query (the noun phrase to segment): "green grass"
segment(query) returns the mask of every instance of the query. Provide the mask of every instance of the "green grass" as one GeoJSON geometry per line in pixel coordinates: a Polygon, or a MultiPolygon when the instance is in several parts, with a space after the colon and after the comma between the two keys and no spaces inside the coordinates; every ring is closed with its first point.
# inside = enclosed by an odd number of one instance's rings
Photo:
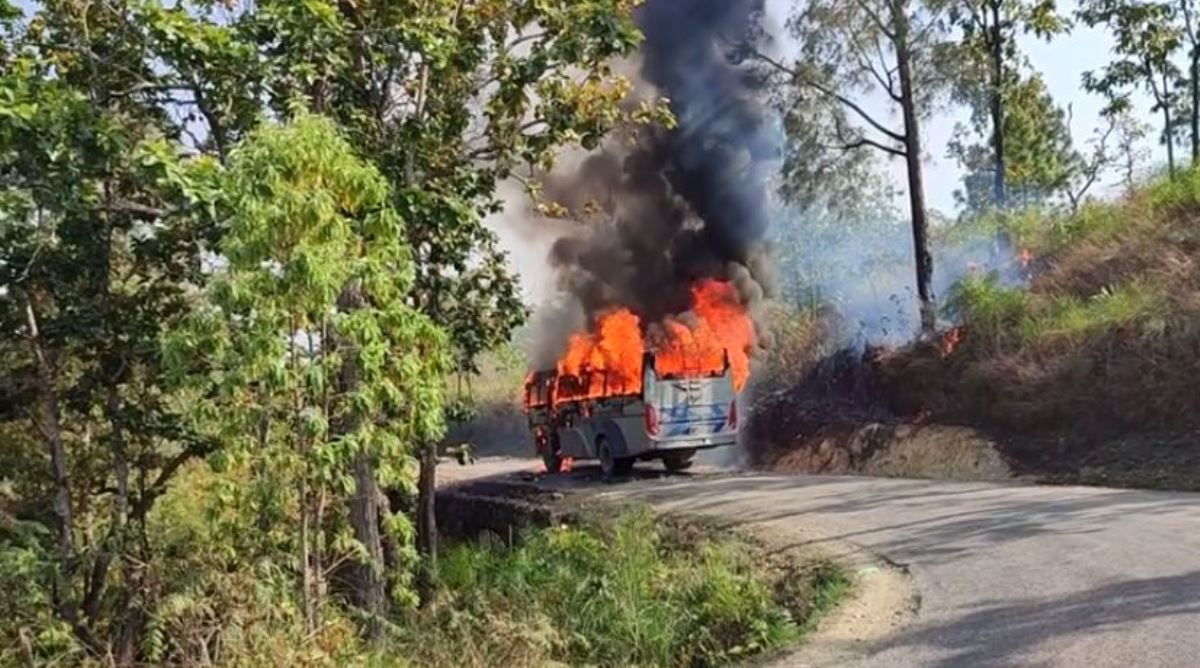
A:
{"type": "Polygon", "coordinates": [[[1168,210],[1195,205],[1200,202],[1200,168],[1194,168],[1180,171],[1174,178],[1161,177],[1150,184],[1147,189],[1148,199],[1157,210],[1168,210]]]}
{"type": "Polygon", "coordinates": [[[1166,307],[1166,298],[1158,288],[1149,282],[1135,280],[1100,293],[1087,299],[1071,296],[1057,296],[1047,301],[1026,324],[1023,336],[1028,341],[1044,340],[1048,338],[1061,338],[1075,340],[1098,331],[1111,330],[1144,320],[1161,313],[1166,307]]]}
{"type": "Polygon", "coordinates": [[[948,297],[946,309],[949,315],[968,326],[971,340],[981,343],[987,350],[994,351],[1017,345],[1028,345],[1060,340],[1076,341],[1093,334],[1114,329],[1161,316],[1168,307],[1167,298],[1160,286],[1144,280],[1134,280],[1102,291],[1094,296],[1083,298],[1071,295],[1038,295],[1021,288],[1002,287],[995,276],[967,278],[957,284],[948,297]]]}
{"type": "Polygon", "coordinates": [[[535,531],[519,546],[467,544],[451,548],[440,561],[444,592],[437,608],[418,614],[398,649],[418,665],[491,665],[696,666],[724,665],[796,640],[845,595],[850,583],[838,567],[822,563],[782,576],[758,567],[743,544],[709,538],[674,541],[654,518],[646,512],[626,512],[606,526],[559,527],[535,531]]]}
{"type": "Polygon", "coordinates": [[[1200,168],[1181,170],[1172,180],[1161,174],[1125,197],[1110,201],[1091,200],[1084,203],[1075,211],[1058,208],[1030,207],[1018,210],[984,213],[934,232],[944,241],[951,243],[991,237],[999,232],[1006,232],[1017,247],[1030,250],[1037,256],[1068,248],[1073,244],[1086,239],[1094,243],[1115,237],[1123,232],[1139,226],[1158,224],[1168,220],[1180,209],[1200,204],[1200,168]]]}
{"type": "Polygon", "coordinates": [[[1030,210],[985,216],[961,225],[958,234],[982,234],[1005,228],[1019,247],[1032,249],[1037,256],[1051,255],[1051,269],[1078,294],[1066,294],[1063,288],[1037,291],[1001,285],[995,276],[971,276],[957,283],[946,297],[946,315],[966,325],[977,352],[1011,351],[1023,346],[1065,341],[1077,342],[1094,335],[1139,323],[1153,323],[1167,317],[1173,292],[1190,288],[1172,283],[1174,274],[1148,271],[1143,268],[1111,277],[1112,284],[1100,288],[1071,278],[1074,272],[1083,277],[1094,262],[1132,252],[1137,258],[1158,258],[1167,227],[1192,224],[1189,213],[1200,204],[1200,169],[1182,170],[1173,179],[1162,175],[1119,201],[1086,203],[1076,212],[1030,210]]]}

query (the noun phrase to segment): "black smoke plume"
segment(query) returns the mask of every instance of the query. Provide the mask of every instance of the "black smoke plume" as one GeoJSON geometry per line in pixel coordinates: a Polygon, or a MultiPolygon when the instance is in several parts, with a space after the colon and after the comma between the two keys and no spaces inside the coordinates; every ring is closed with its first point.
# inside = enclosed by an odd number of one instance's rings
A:
{"type": "Polygon", "coordinates": [[[588,319],[614,306],[626,306],[651,323],[682,314],[688,309],[691,285],[698,279],[713,278],[734,281],[743,304],[752,309],[768,289],[765,241],[769,217],[768,179],[778,157],[778,145],[770,133],[769,118],[754,89],[755,79],[736,56],[757,33],[764,0],[651,0],[637,11],[637,20],[645,36],[636,84],[639,94],[667,98],[678,125],[673,130],[645,126],[629,129],[567,174],[555,173],[544,179],[546,196],[566,206],[576,218],[589,221],[580,234],[564,237],[554,245],[550,255],[563,289],[578,299],[588,319]]]}

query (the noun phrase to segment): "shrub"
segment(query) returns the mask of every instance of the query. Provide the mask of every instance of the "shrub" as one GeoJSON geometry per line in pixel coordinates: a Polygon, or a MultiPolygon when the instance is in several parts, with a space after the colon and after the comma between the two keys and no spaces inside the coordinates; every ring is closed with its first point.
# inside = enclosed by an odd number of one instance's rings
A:
{"type": "Polygon", "coordinates": [[[947,315],[963,323],[968,327],[973,345],[981,344],[992,350],[1003,348],[1014,340],[1014,335],[1028,318],[1030,300],[1028,292],[1020,288],[1001,287],[997,274],[990,274],[985,276],[970,276],[957,283],[948,294],[945,308],[947,315]]]}
{"type": "MultiPolygon", "coordinates": [[[[654,518],[644,511],[623,514],[609,526],[559,527],[536,531],[521,546],[474,544],[454,546],[442,559],[443,595],[435,611],[421,613],[402,633],[400,653],[421,665],[542,665],[559,662],[575,665],[618,666],[683,666],[724,664],[799,637],[801,624],[776,597],[765,576],[754,569],[745,551],[730,543],[708,539],[671,546],[654,518]]],[[[833,569],[804,592],[827,598],[801,607],[811,615],[824,610],[845,590],[846,579],[833,569]]]]}
{"type": "Polygon", "coordinates": [[[967,327],[972,345],[982,346],[983,350],[994,352],[1024,345],[1033,345],[1054,341],[1077,341],[1091,334],[1111,330],[1160,315],[1167,306],[1167,299],[1161,288],[1146,280],[1135,280],[1103,290],[1094,296],[1084,298],[1072,295],[1040,295],[1021,288],[1002,287],[994,275],[984,277],[970,277],[957,283],[948,297],[946,307],[948,315],[957,319],[967,327]]]}

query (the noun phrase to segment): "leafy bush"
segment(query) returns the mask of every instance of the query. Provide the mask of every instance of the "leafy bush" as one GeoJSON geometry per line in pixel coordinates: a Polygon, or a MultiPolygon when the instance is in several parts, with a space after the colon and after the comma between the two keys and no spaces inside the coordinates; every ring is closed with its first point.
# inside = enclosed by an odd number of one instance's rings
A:
{"type": "MultiPolygon", "coordinates": [[[[558,527],[535,532],[521,546],[461,545],[449,551],[442,561],[443,595],[437,609],[423,614],[404,631],[401,653],[422,665],[543,665],[554,662],[604,666],[680,666],[724,664],[799,637],[803,620],[797,619],[778,600],[762,574],[754,571],[745,552],[732,544],[709,540],[672,547],[650,514],[637,512],[622,515],[609,527],[558,527]]],[[[846,587],[840,571],[826,569],[807,591],[836,600],[846,587]]],[[[826,602],[803,607],[811,614],[829,607],[826,602]]]]}
{"type": "Polygon", "coordinates": [[[968,326],[971,340],[982,343],[993,349],[1000,349],[1012,340],[1014,334],[1029,317],[1029,294],[1021,288],[1003,287],[994,273],[986,276],[970,276],[957,283],[948,294],[945,309],[948,315],[968,326]]]}
{"type": "Polygon", "coordinates": [[[15,521],[5,518],[0,510],[0,665],[34,664],[51,657],[65,661],[77,659],[83,653],[69,625],[54,616],[49,584],[54,580],[52,559],[40,542],[50,531],[40,523],[15,521]]]}

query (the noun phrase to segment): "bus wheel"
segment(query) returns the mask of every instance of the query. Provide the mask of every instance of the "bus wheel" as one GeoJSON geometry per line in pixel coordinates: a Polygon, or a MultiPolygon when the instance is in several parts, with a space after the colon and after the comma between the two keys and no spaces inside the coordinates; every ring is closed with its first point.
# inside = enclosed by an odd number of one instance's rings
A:
{"type": "Polygon", "coordinates": [[[623,457],[616,457],[606,439],[600,438],[597,442],[597,452],[601,467],[601,470],[604,478],[609,479],[614,477],[628,475],[632,470],[634,462],[633,458],[623,457]]]}
{"type": "Polygon", "coordinates": [[[556,474],[562,470],[563,459],[559,453],[553,452],[544,452],[542,455],[544,465],[547,473],[556,474]]]}
{"type": "Polygon", "coordinates": [[[662,458],[663,463],[666,469],[671,472],[675,472],[684,471],[692,467],[695,454],[695,450],[684,450],[665,453],[662,458]]]}

